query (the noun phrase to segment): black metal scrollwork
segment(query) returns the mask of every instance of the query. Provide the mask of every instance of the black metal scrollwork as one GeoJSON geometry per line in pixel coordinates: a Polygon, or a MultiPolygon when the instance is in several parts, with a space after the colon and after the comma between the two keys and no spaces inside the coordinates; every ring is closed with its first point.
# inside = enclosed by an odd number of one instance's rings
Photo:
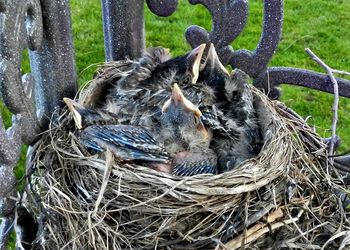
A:
{"type": "Polygon", "coordinates": [[[46,128],[52,112],[59,104],[63,96],[74,96],[76,89],[76,78],[69,9],[68,0],[48,1],[42,2],[38,0],[0,0],[0,88],[1,98],[8,109],[13,114],[12,125],[9,129],[5,129],[1,115],[0,117],[0,212],[3,218],[0,228],[0,249],[6,249],[6,243],[14,217],[13,212],[16,194],[16,179],[13,173],[13,169],[19,159],[22,143],[30,145],[36,141],[39,133],[46,128]],[[22,52],[28,48],[29,50],[32,73],[22,76],[21,70],[22,52]]]}
{"type": "Polygon", "coordinates": [[[32,0],[30,1],[7,1],[0,4],[1,13],[0,20],[0,56],[0,87],[2,99],[7,107],[13,114],[13,123],[11,129],[5,130],[2,119],[0,117],[0,187],[1,213],[4,217],[0,229],[0,248],[5,248],[6,241],[11,224],[13,220],[13,209],[15,205],[15,200],[8,197],[17,195],[15,187],[16,181],[13,173],[13,169],[17,162],[20,155],[22,142],[29,144],[33,142],[40,131],[39,121],[37,118],[33,92],[34,81],[32,75],[26,75],[21,78],[21,67],[22,51],[26,48],[36,49],[41,45],[42,39],[42,20],[40,0],[32,0]]]}
{"type": "Polygon", "coordinates": [[[213,18],[213,30],[209,33],[197,26],[190,26],[186,32],[186,38],[192,46],[196,46],[200,43],[214,43],[217,48],[219,56],[224,64],[230,63],[234,68],[240,68],[254,78],[267,68],[267,65],[276,49],[278,45],[281,36],[283,17],[283,1],[264,1],[264,20],[263,31],[259,43],[253,52],[243,49],[233,51],[229,44],[241,33],[247,21],[248,9],[248,2],[244,0],[218,1],[210,0],[189,0],[193,4],[201,3],[209,10],[213,18]]]}
{"type": "Polygon", "coordinates": [[[151,11],[155,14],[159,16],[164,16],[162,17],[170,16],[176,9],[178,4],[178,0],[146,0],[148,6],[151,11]]]}
{"type": "MultiPolygon", "coordinates": [[[[316,72],[309,70],[294,68],[284,67],[269,67],[266,72],[265,72],[254,81],[254,85],[259,88],[264,89],[268,93],[270,98],[275,99],[279,98],[280,94],[279,85],[282,84],[287,84],[294,85],[311,88],[325,92],[332,93],[334,92],[332,83],[330,80],[328,75],[316,72]]],[[[336,78],[338,83],[339,95],[345,97],[350,97],[350,81],[342,78],[336,78]]]]}
{"type": "Polygon", "coordinates": [[[193,48],[194,47],[202,43],[211,43],[215,44],[218,53],[223,64],[227,64],[232,57],[233,53],[230,43],[233,40],[241,33],[246,23],[248,14],[248,4],[246,0],[223,1],[209,0],[190,0],[190,4],[202,4],[211,12],[213,23],[213,27],[212,31],[208,33],[205,29],[197,26],[191,26],[186,31],[186,38],[193,48]]]}
{"type": "MultiPolygon", "coordinates": [[[[213,19],[213,29],[209,33],[201,27],[195,26],[189,27],[186,32],[186,38],[193,48],[201,43],[214,43],[218,51],[219,56],[224,65],[229,64],[234,68],[242,69],[254,79],[254,85],[265,90],[269,97],[275,99],[279,98],[280,95],[279,84],[288,84],[302,86],[319,90],[326,92],[333,93],[333,87],[327,75],[303,69],[280,67],[274,67],[268,68],[268,64],[278,46],[281,37],[283,20],[283,0],[264,0],[264,15],[263,28],[260,40],[255,50],[251,51],[243,49],[233,51],[229,44],[240,34],[243,28],[246,23],[248,11],[248,2],[245,0],[218,1],[214,0],[188,0],[193,4],[203,4],[210,12],[213,19]]],[[[350,97],[350,81],[343,79],[338,79],[339,89],[340,96],[350,97]]]]}

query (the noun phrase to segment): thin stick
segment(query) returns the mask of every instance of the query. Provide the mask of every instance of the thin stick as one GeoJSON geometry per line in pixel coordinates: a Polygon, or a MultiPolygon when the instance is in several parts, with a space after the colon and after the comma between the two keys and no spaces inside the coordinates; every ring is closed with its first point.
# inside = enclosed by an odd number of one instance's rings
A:
{"type": "MultiPolygon", "coordinates": [[[[330,79],[333,84],[334,92],[334,98],[332,110],[333,112],[332,127],[331,125],[332,134],[332,138],[330,143],[329,152],[330,155],[334,154],[334,147],[336,140],[336,129],[338,118],[338,108],[339,98],[338,83],[333,73],[335,72],[338,73],[341,71],[334,70],[331,68],[318,57],[308,48],[305,49],[305,50],[311,58],[313,60],[318,63],[321,67],[325,69],[330,79]]],[[[331,158],[331,159],[332,164],[335,160],[331,158]]]]}
{"type": "Polygon", "coordinates": [[[99,206],[103,198],[104,193],[107,187],[108,181],[112,170],[113,162],[113,157],[112,153],[108,150],[107,149],[106,156],[106,166],[103,178],[103,182],[102,182],[99,194],[95,204],[95,208],[93,212],[93,215],[96,215],[99,209],[99,206]]]}
{"type": "Polygon", "coordinates": [[[339,70],[333,69],[333,73],[336,74],[344,75],[349,76],[350,76],[350,73],[348,72],[339,70]]]}
{"type": "Polygon", "coordinates": [[[240,248],[243,244],[243,239],[245,244],[248,244],[256,240],[263,235],[281,227],[282,227],[297,221],[304,212],[305,211],[301,209],[296,217],[282,221],[283,222],[274,222],[277,220],[283,217],[283,212],[280,208],[269,215],[267,219],[268,223],[262,224],[264,223],[258,223],[249,229],[244,233],[243,233],[232,240],[225,244],[224,248],[226,249],[233,250],[240,248]]]}

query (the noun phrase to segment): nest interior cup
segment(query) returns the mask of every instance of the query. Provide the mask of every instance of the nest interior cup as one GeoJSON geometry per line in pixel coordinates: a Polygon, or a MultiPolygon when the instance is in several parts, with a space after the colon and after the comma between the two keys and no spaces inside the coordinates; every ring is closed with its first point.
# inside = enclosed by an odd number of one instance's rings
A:
{"type": "MultiPolygon", "coordinates": [[[[200,175],[188,177],[180,177],[157,171],[145,166],[120,162],[108,151],[101,157],[89,153],[80,145],[71,129],[74,123],[67,110],[63,110],[51,124],[50,128],[35,146],[31,166],[37,170],[31,177],[32,192],[29,192],[29,207],[44,218],[38,239],[44,248],[87,249],[185,249],[239,249],[242,245],[265,249],[269,246],[286,247],[290,243],[324,245],[340,225],[343,215],[337,198],[328,193],[335,185],[326,170],[328,165],[326,148],[320,138],[306,122],[281,102],[270,100],[261,92],[250,85],[254,98],[254,104],[264,138],[263,148],[257,157],[247,160],[231,171],[216,175],[200,175]],[[39,194],[41,201],[39,206],[34,201],[39,194]],[[331,219],[332,226],[325,226],[331,219]],[[301,232],[309,232],[301,236],[301,232]]],[[[131,61],[124,61],[102,67],[99,74],[89,85],[94,86],[94,81],[103,81],[109,84],[118,74],[126,75],[130,70],[131,61]],[[110,71],[110,67],[118,69],[114,72],[110,71]]],[[[91,89],[81,91],[81,97],[87,94],[91,89]]]]}

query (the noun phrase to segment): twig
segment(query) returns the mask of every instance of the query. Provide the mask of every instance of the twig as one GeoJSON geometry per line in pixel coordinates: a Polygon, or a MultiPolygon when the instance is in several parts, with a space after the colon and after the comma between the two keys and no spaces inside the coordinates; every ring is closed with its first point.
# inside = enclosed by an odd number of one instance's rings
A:
{"type": "MultiPolygon", "coordinates": [[[[308,48],[305,49],[305,50],[311,58],[313,60],[318,63],[321,67],[325,69],[330,79],[333,84],[334,92],[334,98],[332,110],[333,112],[332,126],[331,127],[332,133],[332,137],[329,148],[329,154],[334,154],[334,146],[336,142],[336,129],[338,118],[338,108],[339,98],[338,83],[333,73],[340,73],[340,71],[335,70],[331,68],[318,57],[308,48]]],[[[332,164],[333,163],[334,159],[331,159],[332,164]]]]}
{"type": "Polygon", "coordinates": [[[95,208],[93,212],[93,214],[95,217],[99,209],[99,206],[103,198],[104,193],[107,187],[108,182],[112,169],[114,159],[112,153],[108,150],[107,149],[106,156],[106,166],[104,174],[103,179],[98,197],[95,204],[95,208]]]}
{"type": "Polygon", "coordinates": [[[243,239],[245,244],[248,244],[255,240],[261,236],[267,233],[271,230],[273,230],[287,224],[293,223],[290,220],[282,222],[278,222],[274,224],[270,227],[269,226],[268,223],[273,223],[275,221],[283,217],[283,211],[280,209],[278,209],[272,213],[268,216],[266,221],[269,222],[267,223],[258,223],[243,233],[232,240],[225,244],[224,249],[234,250],[237,249],[242,246],[243,239]]]}
{"type": "Polygon", "coordinates": [[[336,74],[350,76],[350,72],[343,71],[339,70],[333,69],[333,73],[336,74]]]}
{"type": "MultiPolygon", "coordinates": [[[[238,236],[232,240],[225,244],[225,249],[233,250],[237,249],[241,246],[242,238],[244,238],[244,242],[247,244],[252,242],[256,240],[263,235],[267,233],[275,230],[281,227],[286,226],[289,224],[298,222],[298,221],[305,211],[305,209],[300,209],[298,213],[295,217],[290,218],[283,221],[276,221],[282,218],[285,215],[280,207],[277,210],[273,212],[267,217],[266,222],[268,223],[260,223],[255,225],[249,229],[248,229],[246,233],[238,236]]],[[[305,207],[309,206],[311,198],[310,200],[306,200],[305,207]]]]}

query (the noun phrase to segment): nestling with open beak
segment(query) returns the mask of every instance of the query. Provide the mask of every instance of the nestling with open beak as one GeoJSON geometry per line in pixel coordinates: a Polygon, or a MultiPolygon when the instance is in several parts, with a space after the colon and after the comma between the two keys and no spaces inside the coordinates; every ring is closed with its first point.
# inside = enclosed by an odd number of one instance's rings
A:
{"type": "Polygon", "coordinates": [[[160,63],[151,71],[148,69],[138,66],[127,75],[114,84],[115,85],[105,100],[106,104],[103,108],[118,115],[120,121],[126,120],[131,124],[151,127],[158,122],[153,119],[161,115],[161,107],[171,94],[171,89],[174,82],[178,82],[180,86],[185,82],[190,84],[196,81],[198,77],[201,58],[206,45],[204,43],[185,55],[174,58],[160,63]],[[140,77],[141,72],[148,77],[140,77]]]}
{"type": "Polygon", "coordinates": [[[213,89],[216,100],[212,110],[205,110],[203,123],[212,129],[214,136],[211,146],[218,155],[218,167],[220,172],[224,172],[232,169],[244,160],[251,158],[257,155],[261,148],[262,141],[256,117],[255,110],[253,106],[253,96],[248,85],[248,76],[240,70],[236,70],[230,75],[220,61],[213,44],[211,44],[208,53],[205,63],[202,67],[198,84],[210,86],[213,89]]]}
{"type": "Polygon", "coordinates": [[[162,141],[165,148],[169,153],[176,154],[173,158],[173,172],[178,175],[189,176],[197,174],[208,173],[215,174],[217,171],[217,156],[209,147],[212,137],[211,132],[203,124],[201,120],[202,113],[196,106],[185,97],[177,84],[174,84],[171,97],[164,104],[162,108],[161,125],[158,138],[162,141]]]}
{"type": "Polygon", "coordinates": [[[152,73],[151,77],[146,82],[153,85],[160,86],[160,88],[164,88],[166,86],[170,87],[176,81],[181,88],[185,84],[193,84],[197,82],[199,75],[199,71],[201,63],[202,56],[206,46],[205,44],[201,44],[188,53],[187,54],[170,59],[158,65],[157,66],[152,73]]]}
{"type": "Polygon", "coordinates": [[[187,176],[205,173],[215,173],[217,158],[213,151],[208,148],[211,138],[210,133],[200,121],[201,112],[190,101],[186,99],[176,83],[175,83],[170,99],[164,103],[162,109],[163,113],[160,119],[160,124],[153,127],[146,127],[131,125],[124,125],[120,124],[117,116],[106,111],[88,109],[68,98],[64,98],[64,101],[73,115],[74,120],[78,129],[78,136],[80,143],[87,148],[98,152],[102,152],[108,149],[117,156],[120,161],[134,161],[158,170],[182,176],[187,176]]]}

